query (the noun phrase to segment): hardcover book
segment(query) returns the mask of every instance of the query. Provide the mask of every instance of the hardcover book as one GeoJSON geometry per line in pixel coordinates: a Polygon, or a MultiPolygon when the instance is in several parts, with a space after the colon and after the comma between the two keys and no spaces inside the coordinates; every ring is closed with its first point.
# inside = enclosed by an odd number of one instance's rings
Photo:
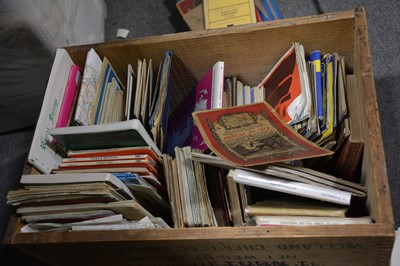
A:
{"type": "Polygon", "coordinates": [[[150,146],[157,154],[161,155],[161,153],[139,120],[136,119],[106,124],[57,128],[51,131],[51,135],[67,150],[82,150],[127,147],[150,146]]]}
{"type": "Polygon", "coordinates": [[[50,173],[52,169],[56,168],[62,159],[55,146],[50,131],[57,126],[56,125],[58,119],[61,106],[62,98],[64,94],[69,74],[71,67],[74,63],[65,49],[57,49],[49,80],[46,89],[46,93],[43,102],[39,118],[37,123],[28,157],[28,162],[34,166],[39,171],[43,173],[50,173]]]}

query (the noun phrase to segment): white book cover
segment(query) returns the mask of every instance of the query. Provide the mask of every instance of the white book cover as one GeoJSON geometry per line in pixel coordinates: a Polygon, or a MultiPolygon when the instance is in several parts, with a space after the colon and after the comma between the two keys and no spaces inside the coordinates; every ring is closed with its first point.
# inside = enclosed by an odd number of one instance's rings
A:
{"type": "Polygon", "coordinates": [[[372,223],[371,217],[322,217],[300,216],[255,216],[254,219],[257,225],[264,226],[288,225],[291,226],[309,226],[330,225],[334,225],[355,224],[368,224],[372,223]]]}
{"type": "Polygon", "coordinates": [[[91,120],[91,115],[94,104],[96,93],[97,84],[99,79],[102,62],[101,58],[97,54],[94,49],[90,49],[87,55],[82,80],[80,91],[78,98],[76,110],[74,119],[77,124],[82,125],[89,125],[91,120]]]}
{"type": "Polygon", "coordinates": [[[328,187],[302,183],[273,177],[266,175],[240,169],[236,169],[234,172],[233,178],[235,182],[243,184],[262,188],[295,195],[311,198],[343,205],[350,205],[351,197],[351,193],[328,187]]]}
{"type": "Polygon", "coordinates": [[[56,151],[56,150],[52,145],[53,139],[49,132],[56,126],[62,101],[66,86],[68,77],[71,67],[74,63],[65,49],[57,49],[50,76],[48,81],[44,98],[41,110],[36,127],[32,143],[28,157],[28,162],[34,166],[39,171],[43,173],[50,173],[52,169],[57,168],[62,158],[56,151]]]}
{"type": "Polygon", "coordinates": [[[212,100],[211,109],[220,108],[224,107],[223,106],[224,76],[224,62],[222,61],[218,61],[218,62],[214,64],[213,68],[212,79],[212,100]]]}

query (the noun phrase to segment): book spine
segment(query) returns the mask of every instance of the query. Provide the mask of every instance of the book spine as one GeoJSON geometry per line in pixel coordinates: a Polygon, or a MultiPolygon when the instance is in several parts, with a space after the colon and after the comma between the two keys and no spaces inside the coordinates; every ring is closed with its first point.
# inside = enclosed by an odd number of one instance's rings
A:
{"type": "Polygon", "coordinates": [[[90,125],[90,118],[94,104],[97,86],[100,75],[100,71],[102,63],[101,59],[95,51],[94,49],[90,49],[87,55],[86,61],[83,73],[82,81],[77,103],[76,109],[74,117],[75,123],[79,125],[90,125]]]}
{"type": "Polygon", "coordinates": [[[357,217],[353,218],[345,217],[315,217],[309,216],[311,217],[299,216],[255,216],[254,219],[257,225],[262,226],[274,226],[278,225],[301,226],[306,226],[329,225],[354,224],[368,224],[372,222],[370,217],[357,217]]]}
{"type": "Polygon", "coordinates": [[[81,162],[98,161],[117,160],[139,159],[148,159],[152,161],[153,161],[149,155],[143,154],[136,154],[134,155],[124,155],[104,156],[95,157],[69,158],[63,158],[62,162],[64,163],[81,162]]]}
{"type": "Polygon", "coordinates": [[[223,61],[219,61],[213,66],[212,85],[212,104],[211,109],[220,108],[224,107],[223,106],[223,94],[224,88],[223,90],[224,78],[224,63],[223,61]]]}
{"type": "Polygon", "coordinates": [[[74,65],[71,66],[64,94],[58,119],[56,125],[56,127],[63,127],[67,126],[67,123],[70,117],[70,114],[73,110],[73,104],[75,96],[77,93],[79,84],[80,74],[80,70],[78,66],[74,64],[74,65]]]}
{"type": "Polygon", "coordinates": [[[335,167],[335,173],[337,177],[342,178],[346,180],[351,180],[354,178],[357,168],[360,163],[363,153],[364,143],[360,142],[354,142],[348,139],[344,145],[336,162],[335,167]]]}
{"type": "Polygon", "coordinates": [[[323,186],[312,185],[299,182],[290,181],[272,177],[265,175],[244,170],[236,169],[233,177],[235,182],[243,184],[262,188],[295,195],[321,200],[338,204],[346,205],[350,205],[351,197],[351,193],[330,188],[323,186]]]}
{"type": "Polygon", "coordinates": [[[313,51],[310,55],[310,60],[313,65],[313,76],[315,83],[315,88],[317,103],[317,113],[320,125],[321,127],[323,118],[322,97],[322,86],[321,65],[321,54],[319,50],[315,50],[317,51],[313,51]]]}

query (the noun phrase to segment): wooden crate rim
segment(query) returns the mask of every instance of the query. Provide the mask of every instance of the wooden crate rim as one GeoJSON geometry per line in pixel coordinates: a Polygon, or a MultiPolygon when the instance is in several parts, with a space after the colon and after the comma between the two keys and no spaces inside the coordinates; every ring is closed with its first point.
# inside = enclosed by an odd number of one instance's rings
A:
{"type": "Polygon", "coordinates": [[[292,18],[288,18],[252,24],[239,25],[234,27],[221,28],[215,29],[208,29],[196,31],[191,31],[158,35],[139,37],[129,39],[108,41],[107,42],[91,44],[71,46],[65,47],[66,50],[72,52],[86,48],[95,48],[99,46],[103,48],[114,47],[112,48],[133,45],[138,45],[150,43],[155,43],[173,41],[185,39],[191,39],[224,35],[231,34],[244,34],[266,29],[266,28],[270,29],[311,24],[322,22],[350,19],[354,19],[357,15],[358,11],[364,12],[364,8],[358,8],[339,12],[335,12],[318,15],[314,15],[292,18]]]}

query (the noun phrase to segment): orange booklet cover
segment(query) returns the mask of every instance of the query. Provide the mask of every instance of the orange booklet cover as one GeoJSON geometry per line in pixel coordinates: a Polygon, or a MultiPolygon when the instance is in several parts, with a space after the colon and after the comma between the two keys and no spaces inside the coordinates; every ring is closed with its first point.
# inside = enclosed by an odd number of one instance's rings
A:
{"type": "Polygon", "coordinates": [[[73,158],[94,157],[98,157],[119,156],[133,155],[142,154],[146,154],[150,156],[156,163],[161,163],[160,159],[159,157],[151,147],[144,146],[142,147],[136,147],[114,148],[101,149],[87,150],[74,150],[68,151],[68,158],[73,158]]]}

